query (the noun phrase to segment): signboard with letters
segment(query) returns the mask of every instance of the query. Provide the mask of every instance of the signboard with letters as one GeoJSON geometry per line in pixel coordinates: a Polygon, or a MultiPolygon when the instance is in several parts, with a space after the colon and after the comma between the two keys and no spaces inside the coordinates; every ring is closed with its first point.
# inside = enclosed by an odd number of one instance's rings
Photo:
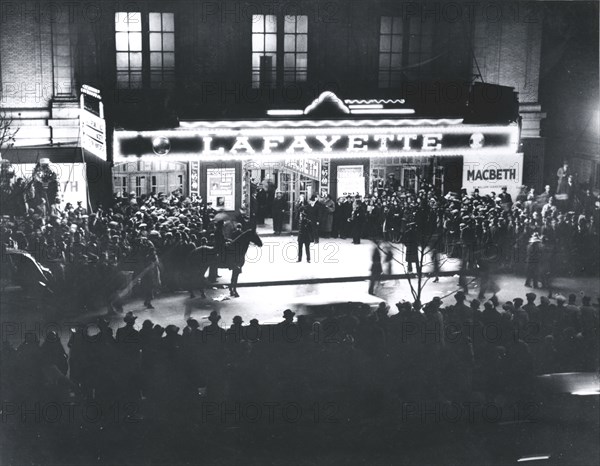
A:
{"type": "Polygon", "coordinates": [[[107,160],[106,137],[106,124],[104,118],[104,111],[100,91],[87,85],[83,85],[81,89],[80,106],[80,125],[81,147],[105,161],[107,160]]]}
{"type": "Polygon", "coordinates": [[[315,180],[319,180],[319,161],[314,159],[304,158],[297,159],[286,159],[284,163],[285,168],[293,171],[297,173],[311,178],[315,180]]]}
{"type": "Polygon", "coordinates": [[[250,159],[265,156],[280,156],[285,159],[297,157],[308,157],[312,159],[342,157],[351,155],[387,156],[392,154],[457,155],[469,152],[495,154],[517,152],[519,135],[517,125],[486,125],[443,124],[432,120],[419,126],[384,120],[384,124],[379,124],[375,121],[366,121],[358,128],[351,121],[334,126],[308,126],[296,125],[289,128],[282,126],[275,128],[245,128],[246,122],[231,122],[232,128],[225,132],[219,127],[211,128],[208,122],[204,128],[184,128],[162,131],[115,131],[115,159],[125,160],[129,157],[156,156],[152,148],[152,139],[158,136],[167,138],[171,145],[169,156],[173,158],[200,157],[204,159],[250,159]],[[234,123],[240,123],[234,128],[234,123]]]}
{"type": "Polygon", "coordinates": [[[494,158],[493,160],[488,157],[479,155],[467,154],[463,155],[463,172],[462,187],[467,189],[469,195],[476,187],[481,195],[488,194],[492,192],[499,194],[503,186],[507,186],[507,192],[510,193],[514,201],[519,193],[519,189],[522,185],[523,169],[523,154],[519,153],[517,154],[507,154],[501,157],[494,158]]]}
{"type": "Polygon", "coordinates": [[[320,180],[321,196],[328,196],[330,187],[329,184],[329,176],[330,164],[329,159],[321,159],[321,175],[320,180]]]}

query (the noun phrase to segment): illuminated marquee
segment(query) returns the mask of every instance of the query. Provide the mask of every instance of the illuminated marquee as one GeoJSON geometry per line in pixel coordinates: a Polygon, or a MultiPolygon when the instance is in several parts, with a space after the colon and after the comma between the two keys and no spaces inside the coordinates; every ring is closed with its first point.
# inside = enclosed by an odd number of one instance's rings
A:
{"type": "Polygon", "coordinates": [[[164,131],[115,131],[115,159],[127,159],[133,157],[157,157],[152,148],[152,139],[160,136],[168,139],[171,146],[168,157],[173,160],[192,160],[199,157],[204,160],[237,159],[273,156],[290,159],[300,156],[308,156],[312,158],[354,156],[362,154],[372,156],[385,156],[391,153],[411,154],[458,155],[467,151],[496,153],[505,152],[516,153],[518,144],[518,129],[517,125],[493,126],[450,124],[439,124],[434,121],[430,125],[412,126],[399,120],[399,124],[380,126],[374,121],[366,121],[363,126],[347,125],[315,126],[310,121],[292,126],[260,127],[251,122],[237,122],[237,126],[225,127],[198,126],[164,131]]]}

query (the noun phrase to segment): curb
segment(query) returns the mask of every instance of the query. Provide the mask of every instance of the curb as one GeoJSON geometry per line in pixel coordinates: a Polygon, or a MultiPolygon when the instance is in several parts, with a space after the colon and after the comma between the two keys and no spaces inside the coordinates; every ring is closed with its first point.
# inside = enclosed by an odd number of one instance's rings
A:
{"type": "MultiPolygon", "coordinates": [[[[308,284],[331,283],[352,282],[356,282],[370,280],[371,276],[369,275],[365,275],[363,276],[356,276],[342,277],[299,279],[263,282],[238,282],[237,288],[246,287],[273,286],[295,285],[308,284]]],[[[416,279],[416,274],[394,274],[392,275],[383,275],[379,281],[383,282],[389,280],[408,279],[409,277],[416,279]]],[[[438,275],[440,277],[455,276],[459,271],[440,271],[438,275]]],[[[213,286],[229,286],[230,283],[219,283],[221,282],[210,285],[213,286]]],[[[428,274],[424,274],[423,277],[425,279],[429,278],[428,274]]]]}

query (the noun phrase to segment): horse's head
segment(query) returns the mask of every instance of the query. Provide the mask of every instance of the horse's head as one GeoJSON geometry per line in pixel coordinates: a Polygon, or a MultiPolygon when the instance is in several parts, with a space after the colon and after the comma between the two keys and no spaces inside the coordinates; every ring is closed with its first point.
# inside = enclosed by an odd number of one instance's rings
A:
{"type": "Polygon", "coordinates": [[[251,242],[259,247],[263,247],[263,243],[258,234],[256,230],[256,226],[250,230],[249,231],[249,238],[251,242]]]}

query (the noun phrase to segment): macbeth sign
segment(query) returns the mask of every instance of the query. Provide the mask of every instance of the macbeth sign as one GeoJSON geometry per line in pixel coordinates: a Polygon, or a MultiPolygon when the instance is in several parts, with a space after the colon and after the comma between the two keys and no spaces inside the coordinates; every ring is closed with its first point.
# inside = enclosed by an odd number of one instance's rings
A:
{"type": "Polygon", "coordinates": [[[299,156],[322,157],[332,158],[364,154],[371,156],[397,154],[461,155],[466,152],[494,154],[516,152],[518,143],[518,129],[516,125],[500,126],[462,125],[460,120],[348,120],[350,121],[244,122],[199,123],[174,130],[141,132],[115,131],[115,159],[127,160],[133,157],[157,157],[152,148],[152,140],[158,136],[168,139],[170,143],[169,158],[178,160],[209,159],[237,159],[263,157],[281,157],[287,159],[299,156]]]}
{"type": "Polygon", "coordinates": [[[514,200],[518,194],[522,181],[523,154],[509,154],[492,159],[481,155],[465,154],[463,157],[463,178],[462,187],[467,189],[469,193],[476,188],[479,189],[480,194],[488,194],[492,192],[499,193],[504,185],[514,200]]]}

